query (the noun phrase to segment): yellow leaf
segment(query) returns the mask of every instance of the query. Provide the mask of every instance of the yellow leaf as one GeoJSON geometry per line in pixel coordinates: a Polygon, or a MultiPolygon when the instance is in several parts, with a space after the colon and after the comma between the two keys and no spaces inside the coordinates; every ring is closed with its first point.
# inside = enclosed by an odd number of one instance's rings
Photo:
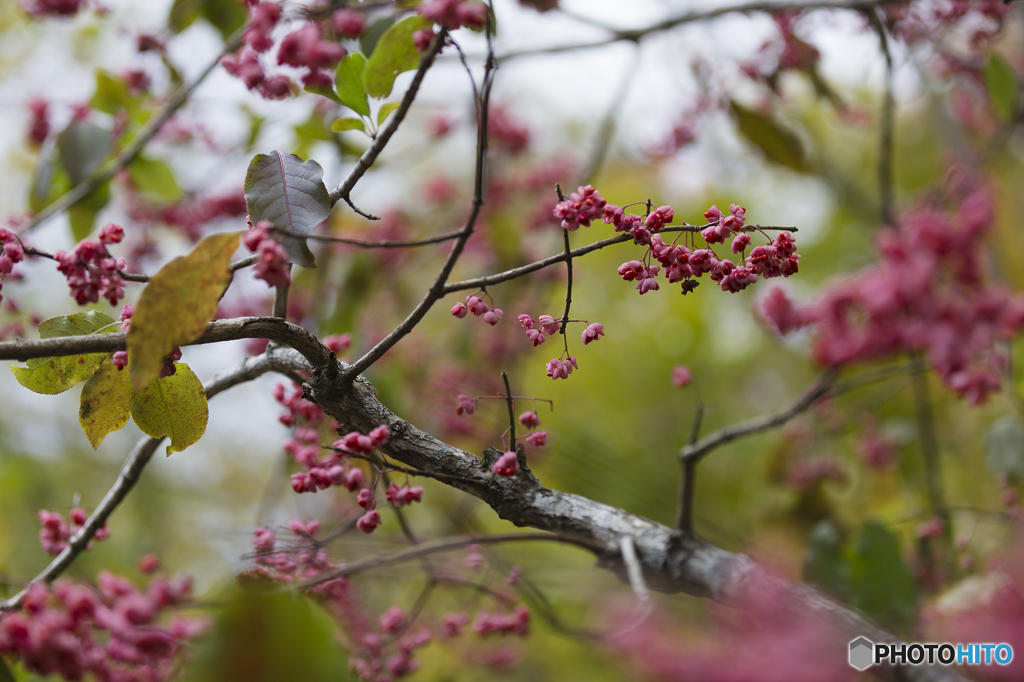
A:
{"type": "Polygon", "coordinates": [[[131,414],[137,426],[146,434],[155,438],[168,437],[172,443],[166,447],[166,455],[182,450],[198,441],[205,431],[208,418],[208,406],[205,391],[200,381],[187,365],[175,362],[176,373],[168,377],[153,379],[146,388],[135,393],[131,414]]]}
{"type": "Polygon", "coordinates": [[[117,370],[113,364],[112,359],[108,356],[99,369],[84,385],[81,396],[79,416],[80,424],[95,451],[107,434],[125,427],[132,410],[134,393],[128,370],[117,370]]]}
{"type": "Polygon", "coordinates": [[[201,335],[216,312],[217,304],[231,278],[229,267],[230,258],[238,246],[241,234],[234,232],[212,235],[202,240],[190,254],[171,261],[152,277],[144,290],[133,314],[127,340],[132,380],[136,391],[146,386],[158,375],[168,354],[177,346],[186,344],[201,335]]]}

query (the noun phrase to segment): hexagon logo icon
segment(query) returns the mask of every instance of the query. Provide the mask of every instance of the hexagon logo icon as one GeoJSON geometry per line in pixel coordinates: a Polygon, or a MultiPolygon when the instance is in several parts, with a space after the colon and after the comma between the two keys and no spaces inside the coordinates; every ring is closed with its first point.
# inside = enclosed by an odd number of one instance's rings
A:
{"type": "Polygon", "coordinates": [[[849,643],[849,664],[858,670],[862,671],[872,665],[873,655],[873,643],[864,637],[859,637],[849,643]]]}

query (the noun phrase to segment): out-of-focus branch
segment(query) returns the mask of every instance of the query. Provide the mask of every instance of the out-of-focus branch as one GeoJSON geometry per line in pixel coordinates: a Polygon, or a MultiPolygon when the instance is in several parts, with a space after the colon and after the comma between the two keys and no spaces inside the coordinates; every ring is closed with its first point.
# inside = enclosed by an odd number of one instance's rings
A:
{"type": "Polygon", "coordinates": [[[133,161],[151,139],[174,114],[186,103],[193,92],[215,69],[223,56],[234,51],[241,44],[242,34],[241,30],[228,40],[223,51],[190,83],[181,86],[159,112],[152,116],[132,140],[113,160],[91,177],[77,185],[34,216],[24,227],[19,230],[19,234],[24,235],[86,196],[110,179],[119,171],[133,161]]]}
{"type": "MultiPolygon", "coordinates": [[[[50,583],[65,571],[86,548],[97,532],[106,522],[110,515],[128,495],[138,481],[143,470],[162,441],[162,438],[141,438],[130,453],[113,485],[76,535],[69,540],[66,546],[32,582],[50,583]]],[[[289,350],[275,349],[258,356],[248,358],[234,369],[217,375],[206,384],[206,394],[209,399],[232,387],[252,380],[270,371],[302,369],[307,366],[301,355],[289,350]]],[[[27,587],[0,605],[0,612],[18,608],[27,591],[27,587]]]]}
{"type": "Polygon", "coordinates": [[[809,408],[820,398],[829,393],[837,372],[834,368],[825,371],[815,384],[810,387],[797,401],[782,411],[756,418],[746,422],[726,427],[695,443],[689,444],[681,449],[680,456],[682,461],[701,459],[717,447],[736,439],[783,425],[809,408]]]}
{"type": "Polygon", "coordinates": [[[685,24],[708,20],[735,13],[762,12],[774,12],[798,10],[828,9],[851,10],[865,12],[881,6],[896,6],[906,4],[911,0],[811,0],[803,2],[767,2],[763,1],[733,4],[706,10],[693,11],[675,16],[639,29],[617,30],[609,26],[605,28],[611,33],[610,37],[590,42],[516,51],[507,53],[498,57],[499,62],[527,56],[552,54],[603,47],[617,42],[628,41],[636,42],[650,34],[666,31],[685,24]]]}
{"type": "Polygon", "coordinates": [[[878,35],[886,66],[886,75],[880,119],[880,130],[878,171],[881,211],[881,217],[884,224],[895,227],[895,216],[893,210],[893,152],[894,114],[895,110],[893,62],[890,41],[885,24],[885,14],[879,6],[867,12],[868,18],[878,35]]]}
{"type": "Polygon", "coordinates": [[[317,241],[334,243],[367,248],[406,248],[437,244],[458,238],[463,233],[461,229],[432,237],[415,240],[364,240],[351,238],[317,235],[309,235],[273,227],[274,232],[287,236],[317,241]]]}

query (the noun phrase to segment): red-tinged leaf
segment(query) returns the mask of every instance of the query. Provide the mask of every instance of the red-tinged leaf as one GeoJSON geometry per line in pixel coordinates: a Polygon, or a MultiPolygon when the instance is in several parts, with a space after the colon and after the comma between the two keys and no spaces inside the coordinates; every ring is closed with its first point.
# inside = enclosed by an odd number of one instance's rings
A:
{"type": "Polygon", "coordinates": [[[201,335],[215,314],[218,302],[231,278],[229,267],[231,257],[240,242],[240,232],[214,234],[205,238],[187,255],[171,261],[152,277],[142,293],[133,316],[127,340],[132,380],[136,390],[148,385],[159,373],[166,357],[175,347],[186,344],[201,335]]]}
{"type": "MultiPolygon", "coordinates": [[[[276,228],[308,235],[329,216],[331,209],[330,199],[323,181],[323,168],[313,160],[304,161],[296,155],[274,151],[269,154],[258,154],[250,163],[244,185],[245,197],[250,218],[254,225],[263,220],[269,221],[276,228]]],[[[304,267],[315,267],[315,260],[304,239],[293,237],[284,237],[280,240],[292,262],[304,267]]]]}
{"type": "MultiPolygon", "coordinates": [[[[154,379],[142,390],[135,393],[131,413],[136,425],[145,433],[153,438],[168,437],[171,442],[166,448],[166,455],[183,450],[198,441],[205,431],[208,418],[208,406],[205,391],[200,381],[189,367],[182,363],[175,363],[176,373],[167,377],[154,379]]],[[[135,323],[133,315],[132,329],[135,323]]]]}
{"type": "Polygon", "coordinates": [[[80,424],[94,450],[98,448],[105,436],[124,427],[132,412],[134,394],[129,371],[121,370],[114,366],[111,357],[107,356],[93,376],[87,381],[83,387],[80,403],[79,418],[80,424]]]}

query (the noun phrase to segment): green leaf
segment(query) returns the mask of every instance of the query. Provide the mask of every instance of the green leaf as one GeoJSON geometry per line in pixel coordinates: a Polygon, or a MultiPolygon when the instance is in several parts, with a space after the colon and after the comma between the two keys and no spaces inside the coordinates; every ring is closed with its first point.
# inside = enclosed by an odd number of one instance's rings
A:
{"type": "Polygon", "coordinates": [[[379,126],[381,126],[391,113],[399,107],[401,103],[399,102],[390,102],[382,105],[379,110],[377,120],[379,126]]]}
{"type": "Polygon", "coordinates": [[[1012,122],[1016,116],[1019,98],[1019,83],[1016,71],[1000,54],[993,52],[990,57],[984,69],[984,82],[994,109],[1001,120],[1006,123],[1012,122]]]}
{"type": "Polygon", "coordinates": [[[249,135],[245,146],[246,150],[252,149],[258,137],[266,118],[259,115],[249,107],[244,104],[241,108],[246,115],[249,123],[249,135]]]}
{"type": "Polygon", "coordinates": [[[336,76],[337,101],[351,109],[362,116],[370,116],[370,110],[366,92],[363,85],[362,77],[367,61],[363,54],[356,52],[348,55],[337,65],[336,76]]]}
{"type": "Polygon", "coordinates": [[[805,581],[817,585],[832,596],[844,601],[849,600],[849,570],[841,549],[841,540],[838,530],[830,521],[824,520],[815,525],[811,532],[804,564],[803,576],[805,581]]]}
{"type": "Polygon", "coordinates": [[[42,157],[34,175],[29,194],[29,206],[34,212],[38,213],[70,189],[71,185],[70,179],[59,163],[55,152],[42,157]]]}
{"type": "Polygon", "coordinates": [[[244,5],[236,0],[175,0],[171,8],[168,20],[168,24],[173,32],[178,33],[188,27],[198,18],[203,18],[215,27],[225,40],[244,24],[247,18],[247,11],[244,5]]]}
{"type": "Polygon", "coordinates": [[[986,435],[986,460],[989,467],[995,474],[1002,474],[1017,479],[1024,477],[1024,426],[1019,421],[1012,417],[1003,417],[990,426],[986,435]]]}
{"type": "Polygon", "coordinates": [[[193,23],[200,15],[200,10],[204,0],[174,0],[169,13],[168,24],[169,28],[175,33],[179,33],[193,23]]]}
{"type": "MultiPolygon", "coordinates": [[[[274,151],[269,154],[255,156],[249,166],[244,185],[244,191],[250,219],[254,225],[262,220],[268,220],[276,228],[304,234],[309,234],[330,215],[331,207],[328,192],[322,180],[324,171],[319,164],[312,160],[304,161],[296,155],[274,151]]],[[[314,257],[303,238],[283,237],[281,242],[292,262],[304,267],[315,267],[314,257]]]]}
{"type": "Polygon", "coordinates": [[[365,127],[363,122],[361,119],[353,118],[342,118],[334,121],[330,127],[333,132],[340,132],[352,130],[359,130],[365,132],[365,127]]]}
{"type": "Polygon", "coordinates": [[[732,109],[737,119],[738,132],[762,150],[768,160],[801,173],[809,173],[812,169],[800,138],[792,131],[784,127],[771,118],[733,102],[732,109]]]}
{"type": "MultiPolygon", "coordinates": [[[[49,358],[36,358],[28,361],[26,368],[12,366],[11,370],[21,385],[37,393],[51,395],[60,393],[89,378],[96,372],[106,355],[101,353],[49,358]]],[[[66,316],[51,318],[41,323],[39,329],[41,339],[84,335],[99,333],[111,333],[116,331],[113,318],[97,310],[84,313],[76,313],[66,316]]]]}
{"type": "Polygon", "coordinates": [[[303,87],[305,91],[325,97],[341,105],[342,103],[337,94],[332,87],[319,84],[310,84],[303,87]]]}
{"type": "Polygon", "coordinates": [[[166,203],[174,202],[181,198],[184,194],[176,179],[172,170],[165,162],[140,155],[128,165],[129,175],[136,188],[150,197],[166,203]]]}
{"type": "Polygon", "coordinates": [[[417,15],[408,17],[388,28],[379,40],[362,73],[362,81],[365,91],[369,96],[380,99],[390,95],[396,78],[401,73],[415,69],[419,66],[421,55],[413,42],[412,35],[415,31],[432,26],[432,22],[417,15]]]}
{"type": "Polygon", "coordinates": [[[307,599],[289,594],[249,588],[227,602],[217,613],[217,619],[206,645],[192,664],[186,667],[184,682],[281,682],[289,679],[307,682],[345,682],[351,680],[345,658],[336,641],[337,627],[322,609],[307,599]]]}
{"type": "Polygon", "coordinates": [[[84,121],[73,120],[57,137],[57,148],[60,161],[71,180],[72,185],[76,185],[87,179],[104,161],[111,147],[110,131],[95,124],[84,121]]]}
{"type": "Polygon", "coordinates": [[[123,81],[104,69],[97,69],[96,74],[96,89],[90,102],[93,108],[108,114],[115,115],[119,110],[129,108],[132,99],[127,87],[123,81]]]}
{"type": "Polygon", "coordinates": [[[68,207],[68,216],[73,238],[77,241],[84,239],[92,232],[97,215],[109,203],[110,193],[110,181],[106,181],[84,197],[68,207]]]}
{"type": "Polygon", "coordinates": [[[359,37],[360,51],[365,55],[372,56],[377,44],[386,31],[395,23],[395,16],[390,14],[376,21],[359,37]]]}
{"type": "Polygon", "coordinates": [[[129,371],[121,370],[114,366],[111,356],[106,356],[98,370],[83,386],[80,403],[79,418],[80,424],[94,450],[98,448],[105,436],[124,427],[132,411],[134,394],[129,371]]]}
{"type": "Polygon", "coordinates": [[[126,338],[133,384],[137,390],[149,384],[159,373],[166,357],[177,346],[185,344],[201,335],[216,312],[217,304],[231,278],[229,262],[240,241],[240,232],[213,234],[200,241],[190,254],[172,260],[151,277],[140,297],[126,338]]]}
{"type": "Polygon", "coordinates": [[[12,672],[2,657],[0,657],[0,682],[15,682],[15,678],[12,672]]]}
{"type": "Polygon", "coordinates": [[[850,572],[851,595],[853,604],[879,622],[882,626],[902,631],[912,626],[916,619],[916,596],[914,578],[902,559],[898,539],[882,525],[870,521],[863,528],[857,540],[849,550],[847,558],[850,572]]]}
{"type": "Polygon", "coordinates": [[[236,0],[202,0],[201,15],[221,33],[222,38],[226,40],[246,23],[248,13],[245,4],[236,0]]]}
{"type": "Polygon", "coordinates": [[[293,149],[293,153],[300,157],[307,157],[313,144],[323,141],[335,141],[335,137],[331,132],[322,114],[314,110],[307,119],[295,125],[293,129],[296,136],[296,143],[293,149]]]}
{"type": "MultiPolygon", "coordinates": [[[[200,381],[189,367],[182,363],[174,363],[176,370],[172,376],[153,379],[144,389],[135,393],[131,413],[136,425],[145,433],[153,438],[168,437],[171,442],[166,449],[166,455],[183,450],[198,441],[204,433],[208,418],[208,406],[205,391],[200,381]]],[[[135,320],[133,315],[132,326],[134,330],[135,320]]]]}

